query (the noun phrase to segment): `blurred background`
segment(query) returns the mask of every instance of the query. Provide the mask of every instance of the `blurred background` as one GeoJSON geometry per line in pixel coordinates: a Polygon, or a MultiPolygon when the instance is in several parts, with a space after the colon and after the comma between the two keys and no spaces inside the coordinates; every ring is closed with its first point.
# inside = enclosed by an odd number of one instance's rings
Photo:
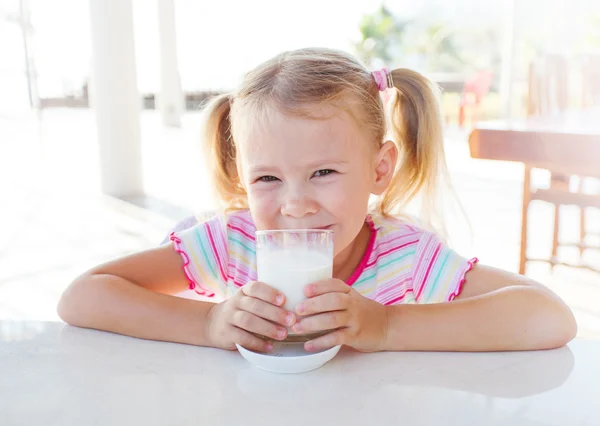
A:
{"type": "Polygon", "coordinates": [[[199,140],[202,104],[214,94],[232,90],[246,71],[283,50],[314,46],[338,48],[356,55],[370,67],[409,67],[424,73],[441,88],[447,158],[452,180],[467,221],[448,214],[453,246],[464,256],[476,256],[485,264],[526,274],[552,288],[573,308],[580,326],[579,337],[600,337],[600,83],[600,3],[596,0],[487,0],[357,1],[312,0],[290,3],[272,0],[200,2],[192,0],[0,0],[0,319],[56,320],[55,306],[62,291],[75,276],[98,263],[159,244],[178,220],[215,208],[199,140]]]}

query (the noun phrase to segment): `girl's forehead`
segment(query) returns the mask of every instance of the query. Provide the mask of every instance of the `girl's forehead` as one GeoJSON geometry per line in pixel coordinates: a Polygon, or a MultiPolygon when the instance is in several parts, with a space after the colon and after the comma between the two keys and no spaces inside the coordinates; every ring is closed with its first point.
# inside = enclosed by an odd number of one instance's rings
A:
{"type": "Polygon", "coordinates": [[[285,157],[290,161],[317,161],[321,158],[328,157],[333,161],[338,161],[342,158],[363,155],[369,146],[368,133],[360,129],[352,116],[346,112],[339,110],[325,112],[321,117],[314,118],[278,113],[270,114],[268,119],[258,122],[237,142],[239,151],[243,163],[267,162],[285,157]]]}

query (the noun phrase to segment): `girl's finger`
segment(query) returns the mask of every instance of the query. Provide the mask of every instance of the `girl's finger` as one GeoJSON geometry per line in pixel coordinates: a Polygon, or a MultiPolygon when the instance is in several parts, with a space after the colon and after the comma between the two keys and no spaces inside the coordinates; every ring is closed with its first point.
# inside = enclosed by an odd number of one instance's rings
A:
{"type": "Polygon", "coordinates": [[[233,331],[233,341],[243,347],[249,350],[261,352],[269,352],[273,347],[272,343],[268,341],[255,336],[244,330],[240,329],[236,327],[232,327],[233,331]]]}
{"type": "Polygon", "coordinates": [[[285,296],[272,287],[266,284],[261,282],[255,281],[256,282],[251,282],[245,285],[241,288],[242,293],[247,296],[260,299],[277,306],[282,306],[285,302],[285,296]]]}
{"type": "Polygon", "coordinates": [[[349,300],[349,296],[347,293],[337,292],[332,292],[307,299],[295,307],[296,313],[305,316],[324,312],[339,311],[347,309],[349,300]]]}
{"type": "Polygon", "coordinates": [[[242,310],[250,313],[265,319],[282,325],[291,326],[296,322],[296,316],[282,308],[275,306],[260,299],[242,295],[237,302],[237,307],[242,310]]]}
{"type": "Polygon", "coordinates": [[[313,340],[309,341],[304,344],[304,349],[308,352],[315,352],[324,350],[329,349],[335,346],[340,345],[345,343],[346,339],[346,329],[340,329],[342,330],[337,330],[313,340]]]}
{"type": "Polygon", "coordinates": [[[327,293],[332,292],[336,292],[349,293],[352,288],[342,281],[338,279],[329,279],[309,284],[305,287],[304,292],[305,296],[309,298],[321,295],[327,293]]]}
{"type": "Polygon", "coordinates": [[[292,327],[292,332],[299,334],[304,334],[308,333],[334,329],[342,327],[347,327],[349,324],[349,316],[348,311],[336,311],[334,312],[328,312],[307,317],[302,319],[292,327]]]}
{"type": "Polygon", "coordinates": [[[287,336],[287,331],[285,327],[278,326],[249,312],[241,310],[237,310],[233,315],[231,324],[243,330],[263,336],[278,340],[284,340],[287,336]]]}

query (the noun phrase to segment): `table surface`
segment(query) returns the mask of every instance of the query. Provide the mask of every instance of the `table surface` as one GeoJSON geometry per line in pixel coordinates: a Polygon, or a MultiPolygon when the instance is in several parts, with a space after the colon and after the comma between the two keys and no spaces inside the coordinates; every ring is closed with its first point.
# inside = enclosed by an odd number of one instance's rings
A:
{"type": "Polygon", "coordinates": [[[554,171],[570,174],[600,177],[599,159],[600,155],[600,109],[595,108],[587,110],[572,110],[558,115],[534,117],[528,119],[488,121],[477,123],[469,137],[470,152],[473,158],[521,162],[533,167],[547,168],[554,171]]]}
{"type": "Polygon", "coordinates": [[[600,108],[590,108],[592,109],[573,110],[569,110],[559,114],[532,117],[520,119],[502,120],[492,120],[476,123],[475,129],[479,129],[505,131],[516,131],[542,133],[546,132],[570,134],[580,134],[600,136],[600,108]]]}
{"type": "Polygon", "coordinates": [[[579,426],[600,424],[600,341],[575,340],[567,347],[551,351],[512,353],[385,353],[363,354],[344,348],[337,357],[320,369],[301,375],[277,375],[260,371],[249,364],[236,352],[143,340],[92,330],[81,329],[54,322],[0,322],[0,425],[7,425],[211,425],[389,425],[536,425],[579,426]]]}

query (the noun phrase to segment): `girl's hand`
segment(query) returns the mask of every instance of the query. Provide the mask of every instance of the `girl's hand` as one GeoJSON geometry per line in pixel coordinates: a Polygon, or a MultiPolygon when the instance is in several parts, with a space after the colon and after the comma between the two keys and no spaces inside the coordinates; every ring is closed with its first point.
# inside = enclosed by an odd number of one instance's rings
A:
{"type": "Polygon", "coordinates": [[[285,302],[285,296],[273,288],[261,282],[251,282],[241,288],[230,298],[212,307],[207,316],[207,333],[212,346],[230,350],[236,349],[236,343],[250,350],[269,352],[273,346],[271,342],[256,336],[252,333],[281,341],[287,337],[287,330],[285,326],[292,326],[296,321],[296,316],[281,307],[285,302]]]}
{"type": "Polygon", "coordinates": [[[387,331],[387,310],[385,306],[362,296],[351,287],[337,279],[330,279],[305,286],[305,294],[308,298],[296,307],[296,313],[305,317],[298,321],[291,329],[296,333],[311,333],[325,330],[338,329],[306,343],[305,350],[310,351],[318,351],[342,344],[350,346],[359,351],[366,352],[378,351],[383,349],[387,331]]]}

